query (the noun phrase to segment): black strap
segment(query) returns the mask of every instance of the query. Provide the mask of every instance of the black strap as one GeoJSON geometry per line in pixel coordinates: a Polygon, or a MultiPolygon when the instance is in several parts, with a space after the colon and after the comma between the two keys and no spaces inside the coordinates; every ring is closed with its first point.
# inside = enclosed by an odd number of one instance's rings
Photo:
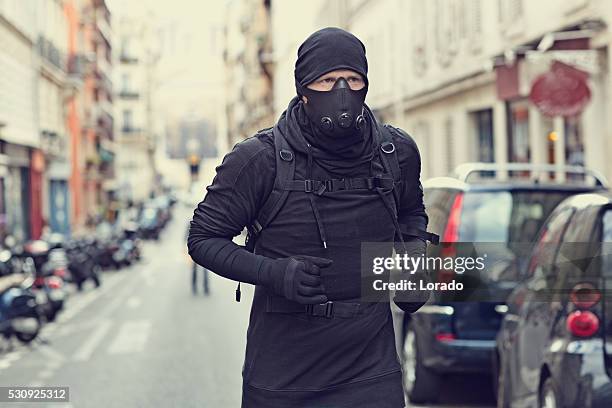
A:
{"type": "Polygon", "coordinates": [[[331,301],[325,303],[312,305],[306,305],[295,302],[279,296],[269,295],[267,298],[266,312],[271,313],[303,313],[312,316],[331,318],[353,318],[373,309],[375,305],[356,303],[337,302],[331,301]]]}
{"type": "MultiPolygon", "coordinates": [[[[251,252],[255,252],[255,244],[262,229],[266,227],[281,209],[287,198],[289,190],[285,189],[285,183],[290,180],[293,180],[295,172],[295,156],[279,128],[276,125],[272,128],[265,129],[257,133],[272,132],[274,141],[276,163],[273,189],[261,208],[256,218],[252,224],[247,226],[247,236],[244,248],[251,252]]],[[[239,303],[241,298],[240,283],[239,281],[236,291],[235,299],[239,303]]]]}
{"type": "Polygon", "coordinates": [[[432,244],[437,245],[439,244],[439,237],[438,235],[424,230],[411,227],[405,224],[400,224],[401,233],[405,236],[417,237],[431,242],[432,244]]]}
{"type": "Polygon", "coordinates": [[[271,193],[262,207],[257,217],[256,222],[261,228],[265,228],[276,215],[285,202],[289,192],[284,186],[289,180],[293,180],[295,172],[295,156],[285,138],[276,126],[273,129],[276,163],[275,179],[273,189],[271,193]]]}
{"type": "Polygon", "coordinates": [[[381,129],[382,142],[380,146],[381,158],[387,172],[389,172],[397,183],[401,183],[401,172],[398,158],[392,135],[398,133],[391,125],[384,125],[381,129]]]}
{"type": "MultiPolygon", "coordinates": [[[[275,148],[275,156],[276,160],[275,177],[273,189],[260,209],[256,218],[251,225],[247,226],[248,233],[245,247],[252,252],[254,248],[257,237],[261,230],[267,226],[281,209],[287,198],[289,191],[286,187],[286,183],[293,180],[295,172],[295,156],[284,136],[276,126],[272,129],[275,148]]],[[[270,131],[270,128],[263,131],[270,131]]]]}
{"type": "Polygon", "coordinates": [[[284,188],[290,191],[298,191],[310,193],[321,194],[325,192],[332,192],[346,190],[362,190],[360,189],[372,190],[376,188],[390,189],[394,189],[394,180],[390,178],[380,177],[367,177],[365,178],[347,178],[339,179],[317,180],[291,180],[286,183],[284,188]]]}

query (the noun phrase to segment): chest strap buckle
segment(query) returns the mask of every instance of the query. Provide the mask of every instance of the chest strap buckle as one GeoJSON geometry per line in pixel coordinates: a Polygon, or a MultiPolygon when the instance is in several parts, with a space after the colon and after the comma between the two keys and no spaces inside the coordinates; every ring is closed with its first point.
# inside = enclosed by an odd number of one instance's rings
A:
{"type": "Polygon", "coordinates": [[[321,304],[314,304],[306,305],[306,314],[313,316],[317,316],[329,318],[332,318],[333,314],[333,308],[334,304],[333,301],[329,301],[321,304]]]}

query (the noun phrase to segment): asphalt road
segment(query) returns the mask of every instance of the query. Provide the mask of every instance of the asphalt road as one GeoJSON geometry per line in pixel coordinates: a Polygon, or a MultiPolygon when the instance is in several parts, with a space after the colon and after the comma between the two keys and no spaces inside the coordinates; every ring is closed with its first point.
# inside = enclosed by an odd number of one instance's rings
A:
{"type": "MultiPolygon", "coordinates": [[[[141,263],[117,272],[104,272],[102,288],[96,290],[89,287],[83,292],[72,294],[57,322],[44,327],[40,340],[29,347],[18,345],[11,351],[0,352],[0,386],[68,386],[70,390],[70,403],[0,403],[0,406],[15,407],[188,407],[240,407],[241,375],[249,308],[252,289],[243,284],[243,299],[241,303],[234,302],[234,283],[211,275],[211,295],[191,295],[190,263],[185,246],[185,234],[191,210],[178,206],[173,220],[158,242],[146,242],[141,263]]],[[[445,382],[441,407],[491,406],[490,383],[486,377],[454,377],[445,382]]]]}

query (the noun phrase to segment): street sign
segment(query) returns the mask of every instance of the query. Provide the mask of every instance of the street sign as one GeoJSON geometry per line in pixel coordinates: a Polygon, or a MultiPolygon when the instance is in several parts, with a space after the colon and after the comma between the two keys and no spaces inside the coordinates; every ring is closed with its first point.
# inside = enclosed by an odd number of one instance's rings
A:
{"type": "Polygon", "coordinates": [[[588,77],[588,73],[558,61],[554,61],[550,70],[538,76],[533,83],[530,91],[529,98],[534,105],[544,114],[551,117],[558,116],[573,116],[581,113],[591,99],[591,92],[587,83],[588,77]]]}

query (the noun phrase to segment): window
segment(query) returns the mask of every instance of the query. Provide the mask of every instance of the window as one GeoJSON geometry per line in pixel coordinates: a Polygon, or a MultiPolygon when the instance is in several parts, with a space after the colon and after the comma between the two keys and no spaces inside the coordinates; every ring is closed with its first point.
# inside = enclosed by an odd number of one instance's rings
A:
{"type": "MultiPolygon", "coordinates": [[[[604,214],[602,218],[602,248],[601,250],[602,258],[603,274],[607,277],[608,290],[611,283],[612,285],[612,279],[609,278],[612,276],[612,210],[607,210],[604,214]]],[[[612,324],[609,329],[612,333],[612,324]]]]}
{"type": "Polygon", "coordinates": [[[473,112],[472,117],[476,132],[476,159],[481,162],[488,162],[486,163],[494,162],[494,149],[493,126],[493,112],[491,108],[473,112]]]}
{"type": "Polygon", "coordinates": [[[556,255],[558,247],[569,220],[574,212],[571,208],[566,208],[559,211],[555,211],[551,216],[541,232],[538,243],[533,252],[529,265],[528,275],[533,275],[537,273],[542,273],[546,274],[550,271],[556,255]]]}
{"type": "Polygon", "coordinates": [[[451,117],[450,117],[445,120],[445,135],[446,155],[447,171],[450,173],[454,168],[455,159],[454,157],[455,147],[455,143],[453,128],[453,121],[451,117]]]}
{"type": "Polygon", "coordinates": [[[500,25],[503,31],[511,35],[515,30],[517,31],[521,28],[520,26],[523,16],[523,0],[499,0],[498,5],[498,14],[500,25]]]}
{"type": "Polygon", "coordinates": [[[529,136],[529,119],[528,102],[524,100],[510,102],[508,105],[509,130],[508,135],[508,158],[509,162],[518,162],[525,163],[530,161],[529,136]]]}
{"type": "Polygon", "coordinates": [[[450,210],[455,197],[458,192],[456,191],[445,189],[432,188],[424,190],[424,202],[429,220],[428,225],[428,230],[442,237],[448,220],[450,210]]]}
{"type": "Polygon", "coordinates": [[[564,122],[565,144],[565,156],[566,164],[584,166],[584,143],[581,123],[579,115],[565,118],[564,122]]]}
{"type": "Polygon", "coordinates": [[[130,88],[131,90],[131,86],[130,82],[131,82],[129,74],[125,73],[123,73],[122,76],[122,88],[121,88],[123,92],[129,92],[130,88]]]}
{"type": "Polygon", "coordinates": [[[128,109],[124,110],[123,111],[123,126],[124,130],[128,130],[133,128],[132,119],[132,111],[128,109]]]}

